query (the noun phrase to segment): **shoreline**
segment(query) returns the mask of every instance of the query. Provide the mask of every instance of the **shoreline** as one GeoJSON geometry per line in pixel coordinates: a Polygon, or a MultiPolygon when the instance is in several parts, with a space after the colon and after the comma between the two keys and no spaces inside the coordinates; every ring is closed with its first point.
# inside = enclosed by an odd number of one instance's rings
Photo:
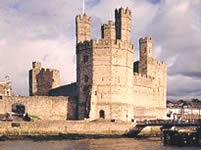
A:
{"type": "Polygon", "coordinates": [[[126,135],[107,135],[101,134],[97,135],[83,134],[57,134],[53,135],[4,135],[0,136],[0,142],[4,141],[8,141],[25,140],[42,141],[47,141],[56,140],[54,141],[61,140],[74,140],[91,139],[101,139],[106,138],[110,139],[119,138],[142,139],[153,139],[151,138],[158,139],[159,141],[160,137],[158,136],[142,136],[142,135],[135,137],[130,137],[126,135]]]}
{"type": "MultiPolygon", "coordinates": [[[[135,126],[137,124],[125,122],[113,122],[91,121],[93,122],[87,121],[34,121],[32,122],[0,122],[0,141],[4,140],[8,140],[29,139],[37,140],[37,139],[41,140],[45,139],[49,140],[53,139],[55,140],[70,139],[74,140],[75,139],[100,138],[119,138],[124,137],[133,138],[132,134],[130,134],[130,133],[135,126]]],[[[160,137],[160,127],[152,127],[150,128],[146,128],[141,131],[137,138],[156,137],[160,137]]]]}

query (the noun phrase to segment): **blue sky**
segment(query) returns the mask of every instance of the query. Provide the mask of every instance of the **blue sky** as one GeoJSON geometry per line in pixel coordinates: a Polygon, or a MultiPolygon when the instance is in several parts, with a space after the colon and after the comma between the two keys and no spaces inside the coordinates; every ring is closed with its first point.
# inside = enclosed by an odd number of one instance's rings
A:
{"type": "MultiPolygon", "coordinates": [[[[14,91],[21,95],[28,95],[28,71],[31,67],[32,61],[41,61],[44,67],[55,68],[61,70],[61,76],[62,84],[66,84],[75,81],[75,17],[82,12],[82,0],[73,0],[75,1],[63,0],[0,0],[0,64],[0,80],[4,80],[5,75],[10,75],[13,85],[14,91]]],[[[92,17],[92,38],[96,39],[100,38],[100,26],[113,16],[115,8],[124,7],[128,6],[131,10],[133,15],[132,36],[132,41],[135,46],[135,56],[134,60],[138,60],[138,39],[144,36],[152,36],[154,41],[154,56],[168,63],[168,94],[169,98],[189,98],[194,97],[201,98],[201,64],[200,60],[201,56],[201,0],[108,0],[86,0],[86,13],[92,17]]]]}

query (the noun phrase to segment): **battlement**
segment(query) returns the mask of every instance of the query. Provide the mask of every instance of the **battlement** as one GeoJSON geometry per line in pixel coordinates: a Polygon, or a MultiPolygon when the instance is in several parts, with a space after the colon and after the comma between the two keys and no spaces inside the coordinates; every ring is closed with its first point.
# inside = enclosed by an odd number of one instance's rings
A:
{"type": "Polygon", "coordinates": [[[32,68],[35,69],[41,69],[41,62],[35,62],[37,61],[33,62],[32,63],[32,68]]]}
{"type": "Polygon", "coordinates": [[[52,73],[59,73],[59,70],[55,69],[47,68],[43,68],[41,62],[33,62],[32,64],[32,68],[33,70],[36,69],[40,70],[41,72],[52,73]]]}
{"type": "Polygon", "coordinates": [[[134,85],[148,87],[153,87],[153,83],[155,82],[153,82],[155,78],[150,76],[149,76],[139,73],[134,72],[133,79],[134,85]]]}
{"type": "Polygon", "coordinates": [[[134,78],[138,78],[147,80],[148,81],[153,81],[154,79],[154,77],[143,74],[135,72],[134,73],[134,78]]]}
{"type": "Polygon", "coordinates": [[[47,68],[43,68],[42,67],[41,72],[49,74],[52,73],[59,73],[59,70],[47,68]]]}
{"type": "Polygon", "coordinates": [[[122,8],[116,9],[115,8],[115,13],[119,14],[120,15],[126,15],[131,16],[132,14],[131,10],[128,9],[128,7],[125,9],[121,7],[122,8]]]}
{"type": "Polygon", "coordinates": [[[113,26],[115,27],[115,22],[114,22],[110,20],[109,20],[107,24],[102,24],[102,26],[107,27],[112,27],[110,26],[114,27],[113,26]]]}
{"type": "Polygon", "coordinates": [[[99,40],[92,40],[93,46],[94,47],[105,47],[109,46],[113,48],[122,49],[133,49],[134,45],[129,42],[120,40],[112,40],[112,41],[101,39],[99,40]]]}
{"type": "Polygon", "coordinates": [[[150,42],[152,43],[152,37],[142,37],[144,38],[140,38],[139,42],[142,43],[144,43],[147,42],[145,43],[150,42]]]}
{"type": "Polygon", "coordinates": [[[91,21],[91,17],[90,17],[85,14],[83,14],[76,16],[76,18],[77,22],[79,20],[83,20],[91,22],[89,21],[91,21]]]}
{"type": "Polygon", "coordinates": [[[156,59],[152,58],[152,63],[157,66],[160,67],[166,67],[166,63],[165,63],[162,61],[160,61],[156,59]]]}
{"type": "Polygon", "coordinates": [[[87,50],[92,48],[92,39],[91,41],[87,41],[81,42],[77,44],[77,54],[78,52],[78,51],[87,50]]]}

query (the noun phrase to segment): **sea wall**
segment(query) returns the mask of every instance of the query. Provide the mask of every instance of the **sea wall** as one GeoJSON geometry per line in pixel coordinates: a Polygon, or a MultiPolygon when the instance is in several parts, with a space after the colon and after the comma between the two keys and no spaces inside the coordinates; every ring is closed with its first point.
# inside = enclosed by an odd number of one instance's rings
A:
{"type": "Polygon", "coordinates": [[[60,133],[65,134],[82,134],[103,135],[122,135],[128,132],[131,128],[135,126],[135,124],[122,122],[117,123],[113,122],[99,122],[93,121],[95,122],[77,121],[35,121],[33,122],[20,122],[16,123],[10,122],[0,122],[0,135],[56,135],[60,133]],[[13,127],[17,125],[19,127],[13,127]]]}

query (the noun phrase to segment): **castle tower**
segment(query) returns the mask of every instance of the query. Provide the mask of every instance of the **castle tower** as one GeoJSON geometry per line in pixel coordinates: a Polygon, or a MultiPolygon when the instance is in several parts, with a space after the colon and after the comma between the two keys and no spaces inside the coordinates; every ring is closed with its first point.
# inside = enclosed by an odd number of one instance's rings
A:
{"type": "Polygon", "coordinates": [[[32,96],[37,95],[37,90],[38,92],[37,87],[37,80],[36,76],[40,73],[41,67],[41,63],[39,62],[33,62],[32,64],[32,68],[29,72],[29,95],[32,96]]]}
{"type": "Polygon", "coordinates": [[[149,73],[151,73],[151,71],[149,65],[151,63],[152,59],[152,38],[150,37],[146,37],[144,38],[140,38],[139,42],[140,58],[139,68],[139,72],[143,74],[150,75],[149,73]]]}
{"type": "Polygon", "coordinates": [[[91,120],[101,119],[112,120],[133,121],[135,117],[139,119],[148,118],[160,118],[160,116],[165,116],[166,78],[166,73],[167,73],[165,64],[158,61],[152,58],[152,39],[147,37],[140,39],[140,61],[135,64],[136,69],[134,74],[133,71],[133,61],[134,47],[131,41],[131,28],[132,20],[131,11],[127,8],[115,9],[115,23],[111,21],[101,26],[102,38],[98,40],[90,40],[90,33],[91,23],[90,18],[86,15],[80,15],[76,17],[76,38],[77,74],[78,103],[77,107],[78,113],[77,115],[79,120],[87,118],[91,120]]]}
{"type": "Polygon", "coordinates": [[[89,17],[85,14],[81,15],[76,16],[76,43],[78,43],[91,40],[91,18],[89,17]]]}
{"type": "Polygon", "coordinates": [[[91,41],[91,18],[85,14],[83,15],[78,15],[76,18],[76,40],[77,44],[76,45],[77,65],[77,76],[78,96],[78,119],[82,119],[87,118],[89,117],[90,103],[90,97],[92,69],[92,62],[91,64],[92,56],[92,49],[90,39],[91,41]]]}
{"type": "Polygon", "coordinates": [[[116,40],[116,34],[115,23],[111,21],[109,21],[108,24],[104,24],[101,26],[102,36],[101,34],[102,38],[102,39],[109,40],[116,40]]]}
{"type": "Polygon", "coordinates": [[[132,23],[131,22],[132,18],[131,14],[132,15],[130,10],[128,8],[124,9],[125,8],[119,8],[121,9],[116,9],[115,12],[115,18],[116,34],[116,39],[119,39],[123,41],[127,41],[130,42],[131,40],[131,27],[132,23]]]}
{"type": "Polygon", "coordinates": [[[52,89],[58,87],[60,84],[60,74],[58,70],[52,69],[45,69],[41,67],[41,63],[39,62],[33,62],[32,64],[32,68],[29,72],[29,95],[32,96],[48,96],[48,92],[52,89]]]}
{"type": "Polygon", "coordinates": [[[92,40],[92,81],[91,100],[90,119],[96,119],[103,118],[107,120],[114,120],[133,121],[133,98],[132,100],[133,92],[133,46],[130,40],[131,14],[129,10],[121,8],[115,11],[116,21],[115,25],[112,21],[110,21],[102,26],[102,39],[98,40],[92,40]]]}

